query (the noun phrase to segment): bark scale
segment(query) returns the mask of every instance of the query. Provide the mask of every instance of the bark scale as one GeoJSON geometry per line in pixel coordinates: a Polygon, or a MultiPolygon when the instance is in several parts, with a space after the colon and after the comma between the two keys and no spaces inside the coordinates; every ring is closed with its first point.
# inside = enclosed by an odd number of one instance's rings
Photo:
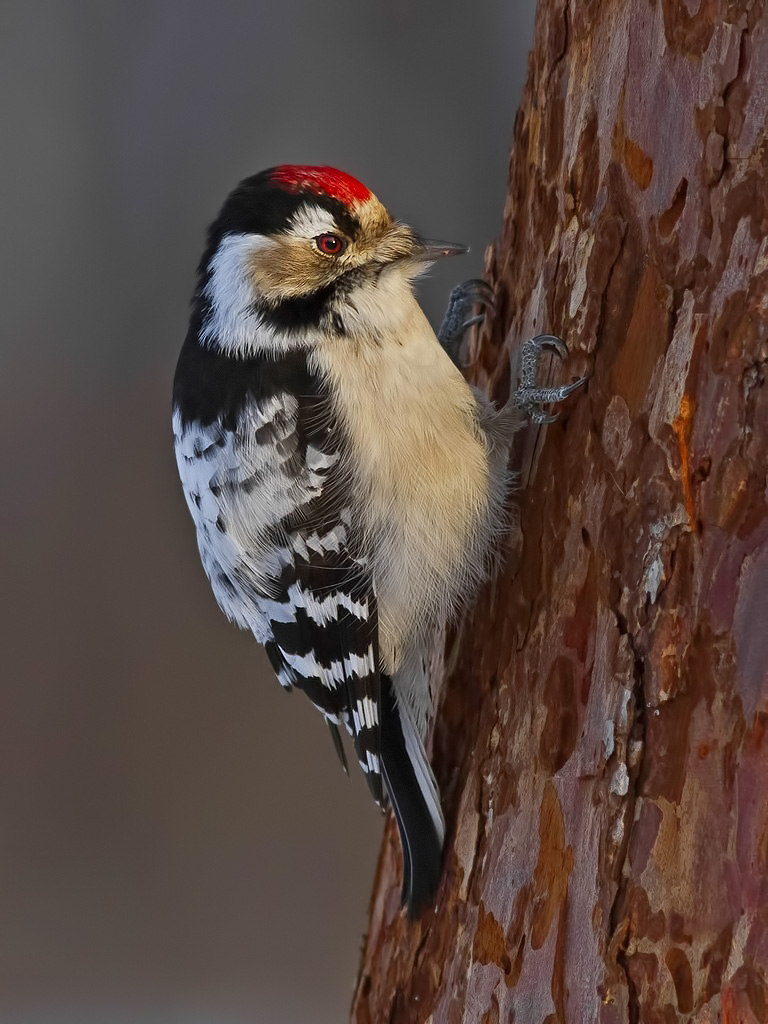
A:
{"type": "Polygon", "coordinates": [[[516,454],[526,484],[520,501],[523,545],[441,647],[434,675],[440,689],[433,751],[449,828],[438,910],[411,924],[399,910],[400,856],[395,827],[387,827],[373,894],[369,929],[351,1015],[355,1024],[622,1022],[768,1022],[768,122],[768,4],[744,0],[540,0],[529,78],[515,126],[508,195],[499,241],[489,250],[486,268],[499,302],[496,318],[475,341],[472,377],[502,401],[510,384],[504,346],[540,332],[560,333],[573,353],[567,367],[552,367],[559,380],[591,372],[588,389],[571,397],[558,424],[524,431],[516,454]]]}

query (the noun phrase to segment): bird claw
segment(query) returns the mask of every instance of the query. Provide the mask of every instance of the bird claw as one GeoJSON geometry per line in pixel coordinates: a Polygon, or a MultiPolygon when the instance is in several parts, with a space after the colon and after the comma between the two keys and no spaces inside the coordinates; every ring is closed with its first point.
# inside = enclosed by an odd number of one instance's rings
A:
{"type": "Polygon", "coordinates": [[[534,360],[540,351],[548,348],[556,352],[561,359],[565,359],[568,354],[568,349],[564,341],[558,336],[546,334],[541,334],[525,342],[523,348],[533,353],[534,360]]]}
{"type": "Polygon", "coordinates": [[[471,327],[482,323],[495,308],[495,299],[492,287],[485,281],[478,279],[470,279],[456,286],[450,294],[448,308],[438,334],[438,339],[453,361],[459,366],[458,359],[466,332],[471,327]],[[478,314],[472,315],[475,306],[480,306],[482,311],[478,314]]]}
{"type": "Polygon", "coordinates": [[[462,325],[462,329],[467,329],[470,327],[483,322],[487,316],[483,313],[474,316],[469,319],[464,321],[462,325]]]}
{"type": "Polygon", "coordinates": [[[543,354],[551,350],[561,359],[565,359],[569,352],[563,340],[553,335],[540,335],[526,341],[521,347],[519,360],[520,376],[520,385],[512,397],[515,406],[524,410],[533,422],[543,424],[555,422],[559,417],[559,413],[548,413],[543,410],[545,405],[559,403],[585,384],[588,378],[585,376],[568,384],[550,388],[538,386],[537,381],[539,367],[543,354]]]}

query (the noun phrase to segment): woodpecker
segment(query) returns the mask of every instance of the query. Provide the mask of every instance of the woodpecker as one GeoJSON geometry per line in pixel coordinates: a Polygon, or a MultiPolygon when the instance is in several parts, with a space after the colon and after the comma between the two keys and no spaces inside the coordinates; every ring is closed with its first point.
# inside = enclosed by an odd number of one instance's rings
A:
{"type": "Polygon", "coordinates": [[[544,403],[560,401],[583,381],[550,390],[536,387],[537,359],[548,346],[563,356],[564,344],[554,337],[534,338],[523,351],[521,386],[501,410],[466,382],[456,363],[465,330],[493,300],[488,284],[470,281],[454,290],[438,339],[412,293],[414,280],[436,259],[466,252],[460,245],[426,240],[391,216],[375,196],[355,178],[329,167],[282,165],[247,178],[230,194],[210,228],[199,268],[189,330],[178,361],[173,390],[173,424],[177,464],[205,572],[224,615],[262,643],[281,685],[302,690],[326,718],[338,755],[347,767],[338,727],[346,727],[375,802],[393,807],[403,850],[403,902],[414,917],[434,900],[440,876],[445,827],[439,792],[424,746],[431,705],[425,650],[434,629],[471,596],[486,574],[505,525],[505,508],[512,478],[507,466],[509,444],[524,411],[545,422],[544,403]]]}

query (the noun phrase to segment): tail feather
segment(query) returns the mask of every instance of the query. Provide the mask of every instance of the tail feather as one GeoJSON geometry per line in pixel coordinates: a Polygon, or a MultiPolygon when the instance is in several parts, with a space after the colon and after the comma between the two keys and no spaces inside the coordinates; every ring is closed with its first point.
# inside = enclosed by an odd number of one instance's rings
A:
{"type": "Polygon", "coordinates": [[[391,678],[381,674],[381,751],[384,782],[394,810],[400,834],[403,853],[403,881],[402,902],[407,905],[409,916],[414,919],[433,901],[442,872],[442,853],[445,829],[438,789],[419,734],[409,714],[398,704],[391,678]]]}

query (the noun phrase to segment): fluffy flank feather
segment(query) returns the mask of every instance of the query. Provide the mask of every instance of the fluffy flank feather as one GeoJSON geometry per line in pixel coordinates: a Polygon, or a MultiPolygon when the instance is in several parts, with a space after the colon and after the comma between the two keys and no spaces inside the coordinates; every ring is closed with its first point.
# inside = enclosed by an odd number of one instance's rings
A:
{"type": "Polygon", "coordinates": [[[368,305],[367,334],[343,338],[328,337],[316,346],[309,359],[326,381],[357,456],[357,487],[365,496],[367,548],[371,551],[379,601],[382,666],[390,673],[397,670],[401,656],[415,636],[424,636],[454,611],[465,595],[472,593],[485,574],[506,495],[505,474],[489,475],[489,442],[481,428],[474,394],[439,344],[414,298],[391,303],[373,287],[364,291],[368,305]]]}

